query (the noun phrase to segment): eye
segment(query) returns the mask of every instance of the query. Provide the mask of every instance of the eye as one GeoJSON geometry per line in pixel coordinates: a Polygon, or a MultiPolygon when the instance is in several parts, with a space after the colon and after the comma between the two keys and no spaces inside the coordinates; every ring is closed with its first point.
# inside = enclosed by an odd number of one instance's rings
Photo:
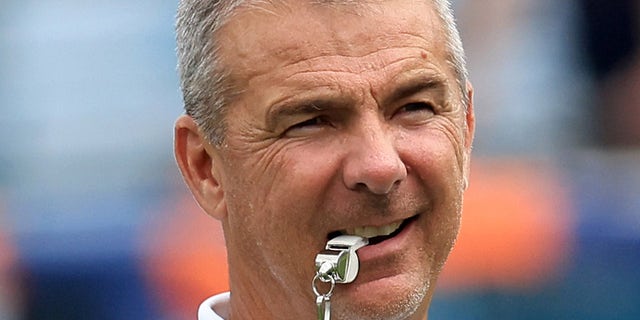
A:
{"type": "Polygon", "coordinates": [[[305,121],[303,121],[292,126],[290,129],[307,127],[319,125],[325,123],[325,121],[320,117],[314,117],[316,118],[309,119],[305,121]]]}
{"type": "Polygon", "coordinates": [[[285,136],[293,137],[300,136],[311,133],[324,128],[324,126],[330,125],[330,122],[324,117],[318,116],[295,124],[289,127],[285,132],[285,136]]]}
{"type": "Polygon", "coordinates": [[[414,103],[410,103],[403,106],[400,110],[400,112],[407,112],[426,111],[432,113],[434,113],[434,107],[430,103],[420,102],[416,102],[414,103]]]}
{"type": "Polygon", "coordinates": [[[435,108],[432,103],[422,102],[412,102],[404,105],[396,111],[396,113],[392,116],[406,124],[414,124],[412,125],[420,124],[432,118],[435,114],[435,108]]]}

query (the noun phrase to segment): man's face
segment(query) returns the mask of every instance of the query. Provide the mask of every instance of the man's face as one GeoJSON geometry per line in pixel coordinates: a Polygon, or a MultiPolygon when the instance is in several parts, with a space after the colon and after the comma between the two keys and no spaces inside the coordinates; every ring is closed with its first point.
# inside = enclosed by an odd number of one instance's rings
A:
{"type": "Polygon", "coordinates": [[[314,258],[331,236],[342,233],[382,236],[357,252],[361,262],[359,275],[354,283],[337,286],[332,297],[333,319],[385,318],[400,319],[426,313],[435,280],[455,240],[459,227],[462,194],[472,132],[473,115],[466,116],[454,74],[447,62],[441,23],[427,1],[389,1],[358,8],[347,6],[318,6],[292,0],[292,4],[242,9],[221,32],[221,54],[235,85],[243,91],[229,106],[226,121],[228,129],[224,145],[213,150],[214,171],[224,192],[224,212],[223,223],[229,254],[232,300],[263,311],[263,316],[273,311],[278,319],[312,319],[315,308],[311,284],[314,273],[314,258]]]}

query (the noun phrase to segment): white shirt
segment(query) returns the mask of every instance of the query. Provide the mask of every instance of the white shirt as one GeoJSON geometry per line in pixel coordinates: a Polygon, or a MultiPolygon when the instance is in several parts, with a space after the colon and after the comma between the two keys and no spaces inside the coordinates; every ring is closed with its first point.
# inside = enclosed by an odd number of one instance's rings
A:
{"type": "Polygon", "coordinates": [[[229,318],[229,314],[230,292],[226,292],[214,296],[207,299],[201,304],[198,310],[198,320],[224,320],[229,318]]]}

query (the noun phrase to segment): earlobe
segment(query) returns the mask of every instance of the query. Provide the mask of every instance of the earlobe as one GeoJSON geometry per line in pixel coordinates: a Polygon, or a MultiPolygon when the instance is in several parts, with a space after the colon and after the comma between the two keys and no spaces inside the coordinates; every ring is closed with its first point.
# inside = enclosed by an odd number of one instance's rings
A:
{"type": "Polygon", "coordinates": [[[224,198],[224,192],[220,178],[219,173],[216,169],[217,162],[213,153],[213,148],[208,148],[209,143],[199,129],[193,118],[187,115],[182,115],[177,120],[175,124],[174,135],[174,150],[177,163],[185,182],[191,191],[195,199],[203,210],[216,219],[222,220],[226,215],[226,206],[224,198]]]}

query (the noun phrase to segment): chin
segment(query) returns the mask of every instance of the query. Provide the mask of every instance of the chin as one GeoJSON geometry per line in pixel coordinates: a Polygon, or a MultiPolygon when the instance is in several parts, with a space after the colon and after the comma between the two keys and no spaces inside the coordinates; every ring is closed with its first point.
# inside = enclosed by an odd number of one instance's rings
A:
{"type": "Polygon", "coordinates": [[[342,294],[336,295],[332,300],[332,319],[351,320],[401,320],[408,319],[418,312],[422,312],[429,291],[430,283],[428,280],[419,282],[413,286],[409,285],[413,282],[408,279],[401,277],[392,277],[358,285],[350,288],[342,294]]]}

